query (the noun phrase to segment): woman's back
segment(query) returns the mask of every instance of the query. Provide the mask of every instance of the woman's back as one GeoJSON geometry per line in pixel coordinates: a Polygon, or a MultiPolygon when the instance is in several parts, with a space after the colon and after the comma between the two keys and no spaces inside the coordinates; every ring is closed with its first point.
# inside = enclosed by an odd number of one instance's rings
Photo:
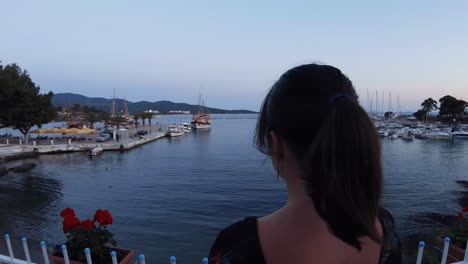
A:
{"type": "MultiPolygon", "coordinates": [[[[325,221],[324,221],[317,215],[305,218],[304,213],[299,212],[285,213],[282,216],[280,211],[273,214],[258,220],[258,234],[265,262],[269,264],[284,263],[318,263],[339,264],[352,263],[373,264],[378,263],[380,253],[381,245],[369,238],[361,238],[362,249],[359,251],[339,239],[330,232],[325,221]],[[301,214],[296,216],[293,214],[301,214]]],[[[377,218],[376,223],[381,231],[380,223],[377,218]]]]}
{"type": "Polygon", "coordinates": [[[256,128],[255,143],[259,150],[270,157],[278,178],[282,178],[286,184],[288,199],[284,207],[267,216],[254,221],[250,220],[241,222],[223,232],[213,247],[212,256],[220,256],[230,259],[226,262],[218,259],[212,263],[266,263],[271,264],[282,263],[329,263],[333,264],[350,263],[377,263],[388,258],[386,253],[391,247],[386,243],[389,239],[390,230],[381,218],[380,202],[383,181],[380,143],[375,126],[366,111],[359,105],[358,96],[350,80],[337,68],[326,65],[309,64],[292,68],[282,75],[270,90],[263,103],[256,128]],[[245,233],[245,237],[238,236],[245,233]]]}
{"type": "Polygon", "coordinates": [[[313,225],[309,222],[297,223],[294,220],[276,224],[274,219],[249,217],[226,228],[219,234],[210,252],[209,264],[248,264],[305,263],[363,263],[396,264],[401,263],[401,246],[399,238],[395,231],[394,220],[389,212],[381,207],[377,224],[384,238],[382,245],[368,238],[363,239],[363,248],[361,252],[341,241],[325,230],[324,223],[313,225]]]}

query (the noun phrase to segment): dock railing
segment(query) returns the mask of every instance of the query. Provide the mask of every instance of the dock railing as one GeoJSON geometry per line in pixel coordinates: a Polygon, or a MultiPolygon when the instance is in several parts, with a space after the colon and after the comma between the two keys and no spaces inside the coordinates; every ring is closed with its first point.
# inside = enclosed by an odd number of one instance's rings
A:
{"type": "MultiPolygon", "coordinates": [[[[33,262],[30,255],[27,238],[25,237],[21,238],[25,259],[26,260],[19,259],[15,257],[9,234],[5,234],[5,240],[8,252],[8,255],[4,255],[0,254],[0,263],[15,264],[34,264],[39,263],[50,264],[49,255],[47,250],[45,241],[41,241],[40,245],[43,259],[37,262],[33,262]]],[[[449,255],[450,239],[449,237],[445,237],[444,242],[444,246],[442,251],[441,264],[448,264],[447,260],[449,255]]],[[[425,241],[420,241],[416,262],[416,264],[422,264],[425,245],[425,241]]],[[[62,244],[61,248],[65,264],[70,264],[70,261],[66,246],[62,244]]],[[[465,250],[464,260],[456,262],[451,262],[451,264],[468,264],[468,246],[465,250]]],[[[84,249],[87,264],[92,264],[91,253],[90,248],[84,249]]],[[[110,254],[112,260],[112,264],[117,264],[117,253],[113,250],[110,254]]],[[[144,254],[139,254],[137,263],[142,264],[146,263],[144,254]]],[[[170,264],[176,264],[176,257],[172,256],[168,259],[170,264]]],[[[203,258],[200,263],[207,264],[209,259],[203,258]]]]}
{"type": "MultiPolygon", "coordinates": [[[[47,250],[45,241],[41,241],[40,244],[42,256],[42,259],[36,262],[32,261],[29,249],[28,242],[26,237],[21,238],[25,259],[25,260],[20,259],[15,257],[12,245],[9,234],[5,234],[5,240],[7,248],[8,255],[4,255],[0,254],[0,263],[15,264],[40,264],[38,263],[50,264],[49,255],[47,250]]],[[[66,245],[62,245],[61,248],[64,260],[64,264],[70,264],[70,261],[66,245]]],[[[91,251],[88,247],[84,250],[86,258],[86,264],[92,264],[91,251]]],[[[112,260],[112,264],[117,264],[117,254],[114,250],[110,254],[112,260]]],[[[144,254],[139,254],[137,263],[142,264],[146,263],[144,254]]],[[[169,259],[169,264],[176,264],[176,257],[172,255],[169,259]]],[[[208,264],[208,258],[203,258],[200,263],[204,264],[208,264]]]]}

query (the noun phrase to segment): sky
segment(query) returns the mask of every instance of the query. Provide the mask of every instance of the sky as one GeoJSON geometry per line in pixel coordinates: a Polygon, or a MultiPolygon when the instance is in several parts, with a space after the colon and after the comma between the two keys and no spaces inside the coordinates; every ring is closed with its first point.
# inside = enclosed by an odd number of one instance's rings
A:
{"type": "Polygon", "coordinates": [[[368,108],[370,99],[366,94],[377,95],[380,109],[383,95],[386,109],[391,94],[393,108],[397,109],[397,96],[402,110],[416,110],[424,99],[431,97],[437,100],[447,94],[468,101],[468,12],[468,1],[272,1],[255,0],[139,1],[48,1],[0,0],[0,60],[2,64],[17,63],[29,72],[34,82],[38,84],[43,92],[71,92],[93,97],[111,98],[115,87],[117,96],[132,101],[149,101],[170,100],[176,102],[196,103],[201,90],[207,106],[229,109],[243,109],[258,110],[266,92],[285,70],[301,64],[315,62],[333,65],[341,69],[353,82],[360,96],[361,103],[368,108]]]}

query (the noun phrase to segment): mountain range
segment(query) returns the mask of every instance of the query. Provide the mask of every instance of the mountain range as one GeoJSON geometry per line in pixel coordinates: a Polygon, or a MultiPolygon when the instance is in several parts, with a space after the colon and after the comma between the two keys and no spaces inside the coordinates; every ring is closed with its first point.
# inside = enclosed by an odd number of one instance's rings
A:
{"type": "MultiPolygon", "coordinates": [[[[55,106],[60,106],[64,107],[71,106],[75,104],[94,106],[96,109],[107,112],[111,112],[113,99],[87,97],[82,95],[70,93],[56,93],[52,99],[52,104],[55,106]]],[[[127,101],[127,106],[130,113],[137,113],[149,110],[157,110],[161,114],[167,114],[171,111],[189,111],[193,113],[197,112],[201,106],[197,105],[193,105],[185,103],[176,103],[169,101],[161,101],[153,102],[143,101],[133,102],[127,101]]],[[[208,107],[204,107],[204,111],[213,114],[242,114],[257,113],[249,110],[228,110],[208,107]]],[[[124,107],[124,99],[116,99],[116,103],[117,111],[122,111],[124,107]]]]}

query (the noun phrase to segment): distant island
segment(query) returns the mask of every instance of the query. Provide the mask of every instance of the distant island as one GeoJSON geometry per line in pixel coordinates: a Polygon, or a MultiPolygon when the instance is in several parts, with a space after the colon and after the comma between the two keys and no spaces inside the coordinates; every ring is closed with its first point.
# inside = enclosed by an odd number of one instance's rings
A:
{"type": "MultiPolygon", "coordinates": [[[[70,93],[58,93],[53,95],[52,100],[52,104],[57,107],[59,106],[63,107],[72,106],[76,104],[92,106],[99,110],[107,112],[111,111],[113,99],[87,97],[82,95],[70,93]]],[[[176,103],[163,100],[164,101],[151,102],[145,101],[133,102],[127,101],[127,106],[130,113],[138,113],[150,110],[157,110],[161,114],[168,114],[172,111],[190,111],[190,113],[197,112],[200,106],[198,105],[193,105],[185,103],[176,103]]],[[[211,114],[250,114],[258,112],[247,110],[228,110],[208,107],[204,106],[205,111],[211,114]]],[[[124,106],[124,99],[116,99],[116,104],[118,111],[122,110],[124,106]]]]}

